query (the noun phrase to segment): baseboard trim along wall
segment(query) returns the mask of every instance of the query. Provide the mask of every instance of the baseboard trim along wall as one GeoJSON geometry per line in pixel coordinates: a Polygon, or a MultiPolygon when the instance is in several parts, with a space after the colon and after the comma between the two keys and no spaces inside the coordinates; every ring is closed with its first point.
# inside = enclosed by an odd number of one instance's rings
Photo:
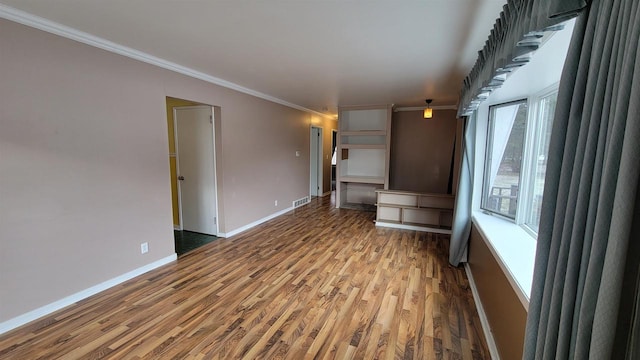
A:
{"type": "Polygon", "coordinates": [[[162,266],[177,260],[177,256],[174,252],[174,254],[161,259],[106,281],[81,291],[59,300],[26,313],[6,321],[0,324],[0,334],[7,332],[39,318],[43,317],[63,308],[117,285],[162,266]]]}
{"type": "Polygon", "coordinates": [[[254,227],[272,219],[284,214],[295,209],[292,207],[290,207],[285,209],[253,222],[241,227],[225,233],[219,233],[218,237],[225,237],[223,238],[231,237],[254,227]]]}
{"type": "Polygon", "coordinates": [[[481,324],[489,350],[492,360],[498,360],[500,359],[498,350],[490,328],[489,322],[481,302],[477,287],[470,269],[469,265],[465,261],[464,268],[471,288],[474,301],[476,305],[480,320],[481,324]]]}

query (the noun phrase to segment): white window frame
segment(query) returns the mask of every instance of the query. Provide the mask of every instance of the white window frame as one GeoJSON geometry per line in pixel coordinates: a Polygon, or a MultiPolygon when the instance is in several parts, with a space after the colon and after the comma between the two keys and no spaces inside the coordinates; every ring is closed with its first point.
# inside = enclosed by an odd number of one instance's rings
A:
{"type": "Polygon", "coordinates": [[[485,148],[485,163],[483,167],[482,182],[482,190],[480,200],[480,209],[483,213],[491,215],[516,224],[522,228],[535,239],[537,239],[537,232],[526,223],[528,214],[527,211],[532,208],[533,194],[532,195],[534,181],[532,174],[533,162],[538,162],[534,157],[535,137],[537,136],[542,120],[541,108],[540,104],[542,99],[550,95],[557,94],[559,83],[557,82],[552,85],[532,95],[525,98],[517,98],[513,100],[501,102],[489,105],[487,125],[487,132],[485,148]],[[492,135],[491,108],[495,106],[501,106],[519,102],[524,101],[527,103],[527,117],[525,131],[525,140],[523,146],[523,155],[519,181],[518,198],[515,218],[511,218],[502,214],[490,210],[485,207],[487,186],[487,175],[490,159],[490,143],[493,139],[492,135]]]}
{"type": "Polygon", "coordinates": [[[489,105],[488,110],[487,131],[485,149],[485,161],[482,178],[482,189],[480,201],[480,210],[488,214],[499,217],[508,221],[517,223],[520,210],[520,196],[521,192],[523,175],[522,170],[524,165],[526,144],[527,138],[529,131],[530,102],[528,98],[519,98],[512,100],[489,105]],[[493,148],[493,135],[492,133],[494,124],[491,120],[492,108],[506,106],[516,103],[525,103],[527,106],[527,117],[525,127],[525,142],[523,145],[523,162],[521,165],[521,170],[518,183],[519,190],[518,197],[518,206],[516,209],[516,214],[514,219],[501,213],[493,211],[485,207],[487,198],[485,196],[489,191],[488,187],[487,176],[489,169],[490,171],[491,158],[490,154],[493,148]]]}
{"type": "Polygon", "coordinates": [[[521,226],[531,235],[537,239],[537,232],[526,223],[528,214],[524,214],[527,210],[532,208],[533,198],[533,188],[534,180],[532,171],[534,163],[537,163],[537,159],[534,159],[535,141],[542,122],[541,103],[542,99],[554,94],[558,94],[559,82],[554,84],[529,97],[529,106],[528,121],[531,126],[527,128],[525,138],[525,147],[523,155],[523,167],[524,171],[521,175],[521,186],[518,208],[516,212],[516,224],[521,226]]]}

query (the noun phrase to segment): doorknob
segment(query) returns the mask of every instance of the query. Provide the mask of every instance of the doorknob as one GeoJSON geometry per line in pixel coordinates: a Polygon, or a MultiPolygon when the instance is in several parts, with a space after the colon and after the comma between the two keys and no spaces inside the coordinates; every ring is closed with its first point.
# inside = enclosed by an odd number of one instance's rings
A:
{"type": "Polygon", "coordinates": [[[178,180],[183,181],[184,180],[184,176],[178,176],[178,180]]]}

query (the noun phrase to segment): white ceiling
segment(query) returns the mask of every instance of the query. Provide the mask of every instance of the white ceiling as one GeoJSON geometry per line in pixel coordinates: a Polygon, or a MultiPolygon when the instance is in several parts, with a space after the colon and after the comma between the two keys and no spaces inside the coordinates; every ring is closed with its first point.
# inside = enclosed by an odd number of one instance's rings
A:
{"type": "Polygon", "coordinates": [[[433,98],[435,106],[456,104],[463,79],[470,70],[506,0],[456,0],[386,1],[254,0],[218,1],[204,0],[0,0],[5,5],[155,56],[201,72],[318,112],[335,114],[337,105],[394,104],[398,106],[423,106],[425,98],[433,98]]]}

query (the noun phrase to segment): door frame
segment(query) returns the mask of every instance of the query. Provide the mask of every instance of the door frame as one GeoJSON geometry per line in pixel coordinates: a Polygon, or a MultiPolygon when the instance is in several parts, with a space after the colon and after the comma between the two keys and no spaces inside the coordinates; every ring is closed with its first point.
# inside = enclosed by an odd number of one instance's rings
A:
{"type": "Polygon", "coordinates": [[[323,128],[318,126],[311,125],[310,128],[310,175],[309,173],[310,185],[309,183],[310,196],[323,196],[323,128]],[[317,165],[316,173],[317,177],[316,182],[317,188],[315,194],[311,191],[313,171],[313,159],[315,153],[317,160],[317,165]],[[314,130],[318,130],[318,135],[314,137],[314,130]]]}
{"type": "Polygon", "coordinates": [[[217,173],[216,153],[215,126],[215,110],[214,106],[206,105],[195,105],[193,106],[185,106],[173,107],[173,116],[174,138],[176,161],[176,174],[178,194],[179,231],[183,230],[182,192],[181,186],[181,182],[178,178],[180,168],[179,161],[179,149],[177,125],[178,119],[177,110],[182,109],[197,109],[208,108],[211,112],[211,119],[210,117],[212,133],[211,134],[212,139],[213,175],[215,199],[214,206],[216,216],[215,227],[215,237],[220,235],[219,225],[220,223],[220,217],[218,204],[219,200],[217,173]]]}
{"type": "MultiPolygon", "coordinates": [[[[337,189],[337,153],[336,156],[336,164],[334,169],[334,167],[331,163],[334,151],[337,152],[337,148],[338,140],[337,136],[338,130],[336,129],[331,129],[332,139],[330,157],[330,166],[331,171],[330,178],[331,183],[330,184],[333,184],[334,179],[333,181],[335,175],[336,187],[337,189]],[[335,142],[333,141],[334,137],[335,135],[335,142]]],[[[330,185],[330,193],[335,190],[332,185],[330,185]]]]}

